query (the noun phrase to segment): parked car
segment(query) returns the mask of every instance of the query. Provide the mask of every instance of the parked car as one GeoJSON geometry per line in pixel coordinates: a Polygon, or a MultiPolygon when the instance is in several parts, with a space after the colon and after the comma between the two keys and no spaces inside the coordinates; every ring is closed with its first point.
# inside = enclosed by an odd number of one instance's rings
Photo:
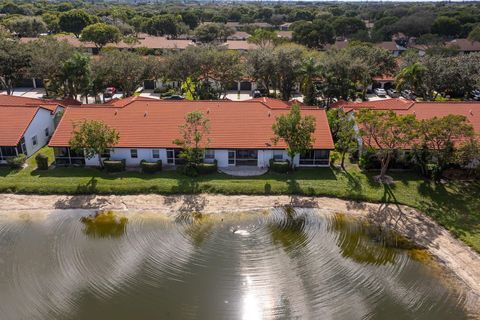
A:
{"type": "Polygon", "coordinates": [[[375,94],[380,97],[386,97],[387,94],[385,90],[381,88],[376,88],[374,91],[375,94]]]}
{"type": "Polygon", "coordinates": [[[410,100],[414,100],[416,99],[416,95],[410,90],[405,90],[401,91],[401,96],[405,98],[406,99],[410,100]]]}
{"type": "Polygon", "coordinates": [[[183,100],[186,99],[182,96],[178,95],[172,95],[170,96],[164,97],[163,100],[183,100]]]}
{"type": "Polygon", "coordinates": [[[117,91],[118,90],[114,87],[107,87],[104,93],[104,97],[112,97],[117,91]]]}
{"type": "Polygon", "coordinates": [[[391,98],[398,98],[400,95],[398,91],[394,89],[389,89],[388,88],[387,93],[391,98]]]}
{"type": "Polygon", "coordinates": [[[480,101],[480,90],[476,89],[478,90],[473,90],[471,94],[473,100],[480,101]]]}
{"type": "Polygon", "coordinates": [[[253,94],[253,98],[259,98],[263,96],[260,90],[254,90],[253,94]]]}

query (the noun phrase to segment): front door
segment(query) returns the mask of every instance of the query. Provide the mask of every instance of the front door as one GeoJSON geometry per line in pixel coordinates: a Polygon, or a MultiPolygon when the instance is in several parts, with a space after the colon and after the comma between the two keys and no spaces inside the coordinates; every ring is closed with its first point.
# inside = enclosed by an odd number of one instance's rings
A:
{"type": "Polygon", "coordinates": [[[250,149],[237,149],[236,152],[236,166],[257,166],[258,164],[258,150],[250,149]]]}

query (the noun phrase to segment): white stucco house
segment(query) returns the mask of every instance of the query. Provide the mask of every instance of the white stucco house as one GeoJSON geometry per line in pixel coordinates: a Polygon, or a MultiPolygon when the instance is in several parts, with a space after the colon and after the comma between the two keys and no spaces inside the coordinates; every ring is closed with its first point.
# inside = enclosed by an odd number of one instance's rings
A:
{"type": "Polygon", "coordinates": [[[5,106],[0,106],[0,164],[5,163],[8,158],[15,157],[21,154],[25,154],[28,158],[48,143],[54,131],[54,122],[51,110],[41,107],[5,106]]]}
{"type": "MultiPolygon", "coordinates": [[[[87,120],[99,120],[118,131],[120,138],[118,144],[100,156],[104,159],[125,160],[127,166],[138,166],[142,160],[152,161],[161,160],[165,166],[174,166],[182,163],[183,159],[179,157],[180,150],[173,140],[180,138],[179,126],[185,123],[186,114],[193,111],[200,111],[209,119],[210,131],[205,137],[209,140],[204,157],[206,162],[217,161],[218,167],[247,166],[268,167],[270,159],[286,160],[288,156],[285,150],[286,145],[282,140],[275,145],[272,141],[273,135],[272,126],[277,116],[288,113],[290,105],[282,101],[269,99],[245,101],[193,101],[155,100],[137,97],[129,99],[129,103],[91,107],[87,106],[67,108],[49,144],[55,149],[56,165],[75,165],[98,166],[98,156],[88,160],[82,153],[74,152],[68,147],[75,124],[87,120]]],[[[325,111],[314,107],[302,107],[301,112],[305,115],[312,115],[316,121],[315,141],[312,150],[303,155],[298,155],[292,160],[296,166],[328,166],[330,150],[335,149],[325,111]]]]}

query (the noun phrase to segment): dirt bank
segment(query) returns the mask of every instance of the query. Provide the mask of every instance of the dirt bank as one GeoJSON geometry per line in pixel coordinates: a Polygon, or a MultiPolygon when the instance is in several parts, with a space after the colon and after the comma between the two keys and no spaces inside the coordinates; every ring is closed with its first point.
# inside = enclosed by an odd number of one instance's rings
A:
{"type": "Polygon", "coordinates": [[[178,195],[172,196],[150,195],[118,196],[45,196],[0,194],[0,211],[9,211],[67,209],[91,209],[142,210],[155,211],[169,215],[185,212],[195,211],[209,213],[225,213],[235,211],[243,211],[287,205],[318,208],[325,210],[350,214],[372,220],[379,224],[393,228],[425,248],[443,265],[450,270],[462,283],[467,293],[467,305],[472,311],[480,307],[480,255],[455,238],[445,229],[423,214],[411,208],[403,206],[346,201],[338,199],[319,197],[265,196],[231,196],[202,194],[198,195],[178,195]]]}

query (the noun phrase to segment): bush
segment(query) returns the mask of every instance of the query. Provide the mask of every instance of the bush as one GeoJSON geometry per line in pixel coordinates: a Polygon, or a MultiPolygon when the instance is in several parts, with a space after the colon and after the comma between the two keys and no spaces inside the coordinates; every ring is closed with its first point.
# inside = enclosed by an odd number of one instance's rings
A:
{"type": "Polygon", "coordinates": [[[337,152],[336,151],[332,151],[330,154],[330,166],[334,167],[336,162],[341,159],[341,155],[337,152]]]}
{"type": "Polygon", "coordinates": [[[377,169],[379,169],[381,166],[380,162],[377,157],[374,151],[370,150],[365,150],[361,155],[359,159],[359,167],[364,170],[377,169]]]}
{"type": "Polygon", "coordinates": [[[19,169],[23,168],[23,167],[26,162],[27,158],[25,154],[19,154],[18,156],[10,158],[7,159],[7,163],[10,168],[13,169],[19,169]]]}
{"type": "Polygon", "coordinates": [[[197,168],[198,174],[209,174],[217,172],[217,160],[216,160],[212,163],[202,163],[198,165],[197,164],[197,168]]]}
{"type": "Polygon", "coordinates": [[[106,171],[111,173],[116,172],[121,172],[125,170],[125,159],[121,159],[123,160],[105,160],[103,161],[104,167],[106,171]]]}
{"type": "Polygon", "coordinates": [[[163,161],[159,160],[155,162],[149,162],[145,160],[142,160],[140,164],[141,168],[143,173],[150,173],[152,174],[162,170],[162,162],[163,161]]]}
{"type": "Polygon", "coordinates": [[[40,153],[35,158],[38,170],[47,170],[49,165],[48,164],[48,156],[45,155],[40,153]]]}
{"type": "Polygon", "coordinates": [[[195,167],[191,165],[185,165],[178,169],[187,176],[192,177],[197,177],[198,175],[198,169],[195,167]]]}
{"type": "Polygon", "coordinates": [[[286,173],[291,169],[290,162],[289,160],[281,161],[275,161],[274,159],[270,159],[269,164],[270,170],[274,172],[281,173],[286,173]]]}

